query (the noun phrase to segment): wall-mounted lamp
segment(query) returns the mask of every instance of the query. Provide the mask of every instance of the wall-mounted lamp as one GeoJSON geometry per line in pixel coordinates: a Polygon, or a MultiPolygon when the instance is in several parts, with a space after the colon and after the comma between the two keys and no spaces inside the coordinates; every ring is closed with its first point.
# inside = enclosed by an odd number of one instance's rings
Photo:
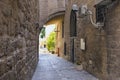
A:
{"type": "Polygon", "coordinates": [[[73,4],[72,7],[73,12],[74,11],[78,11],[79,8],[78,8],[77,4],[73,4]]]}

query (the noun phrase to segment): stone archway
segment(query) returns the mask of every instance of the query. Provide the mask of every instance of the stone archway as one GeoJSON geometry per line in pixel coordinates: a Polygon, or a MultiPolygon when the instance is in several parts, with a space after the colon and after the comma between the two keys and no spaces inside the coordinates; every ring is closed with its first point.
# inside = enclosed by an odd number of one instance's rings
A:
{"type": "Polygon", "coordinates": [[[59,42],[56,42],[55,49],[55,53],[57,53],[59,57],[60,56],[61,56],[63,52],[63,48],[62,50],[63,44],[63,38],[61,36],[63,31],[62,30],[63,26],[62,28],[63,24],[65,11],[60,11],[55,13],[51,14],[53,15],[49,15],[49,17],[47,17],[44,21],[44,25],[46,25],[46,26],[51,24],[55,24],[55,26],[57,30],[56,32],[55,30],[56,34],[56,40],[60,39],[59,40],[59,42]]]}
{"type": "Polygon", "coordinates": [[[45,18],[41,21],[43,22],[40,22],[40,27],[41,27],[48,22],[56,17],[63,16],[64,16],[65,12],[65,10],[61,10],[63,11],[59,11],[49,15],[47,17],[43,17],[45,18]]]}

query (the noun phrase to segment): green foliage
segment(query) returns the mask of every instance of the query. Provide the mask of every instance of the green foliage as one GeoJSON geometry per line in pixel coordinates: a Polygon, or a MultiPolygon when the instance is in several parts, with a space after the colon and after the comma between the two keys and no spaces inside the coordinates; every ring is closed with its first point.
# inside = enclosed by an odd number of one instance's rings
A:
{"type": "Polygon", "coordinates": [[[42,31],[41,29],[40,37],[43,38],[45,37],[45,27],[43,27],[42,31]]]}
{"type": "Polygon", "coordinates": [[[55,32],[51,32],[48,38],[47,37],[46,46],[49,51],[54,51],[55,47],[55,40],[56,36],[55,38],[56,34],[55,32]]]}

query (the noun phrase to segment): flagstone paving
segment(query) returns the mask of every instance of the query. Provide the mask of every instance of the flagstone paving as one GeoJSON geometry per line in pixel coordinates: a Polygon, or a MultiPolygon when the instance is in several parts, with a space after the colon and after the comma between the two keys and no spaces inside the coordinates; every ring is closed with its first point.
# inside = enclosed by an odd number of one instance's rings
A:
{"type": "Polygon", "coordinates": [[[68,61],[54,55],[50,54],[40,54],[39,60],[36,70],[32,79],[33,80],[99,80],[87,72],[83,70],[78,70],[75,66],[75,65],[68,61]]]}

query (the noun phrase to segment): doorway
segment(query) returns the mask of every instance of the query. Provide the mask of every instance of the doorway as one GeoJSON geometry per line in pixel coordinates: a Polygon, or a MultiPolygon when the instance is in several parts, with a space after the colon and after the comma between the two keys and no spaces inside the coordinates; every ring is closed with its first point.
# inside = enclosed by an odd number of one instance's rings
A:
{"type": "Polygon", "coordinates": [[[71,48],[70,59],[72,63],[73,61],[73,64],[75,60],[74,59],[74,39],[72,39],[71,42],[71,48]]]}
{"type": "Polygon", "coordinates": [[[76,16],[77,16],[75,11],[71,10],[70,19],[70,38],[71,36],[70,41],[70,46],[71,44],[70,51],[70,58],[71,62],[73,62],[74,64],[75,59],[74,58],[74,53],[75,55],[74,51],[75,53],[74,48],[74,39],[77,35],[77,28],[76,21],[77,23],[76,16]]]}

